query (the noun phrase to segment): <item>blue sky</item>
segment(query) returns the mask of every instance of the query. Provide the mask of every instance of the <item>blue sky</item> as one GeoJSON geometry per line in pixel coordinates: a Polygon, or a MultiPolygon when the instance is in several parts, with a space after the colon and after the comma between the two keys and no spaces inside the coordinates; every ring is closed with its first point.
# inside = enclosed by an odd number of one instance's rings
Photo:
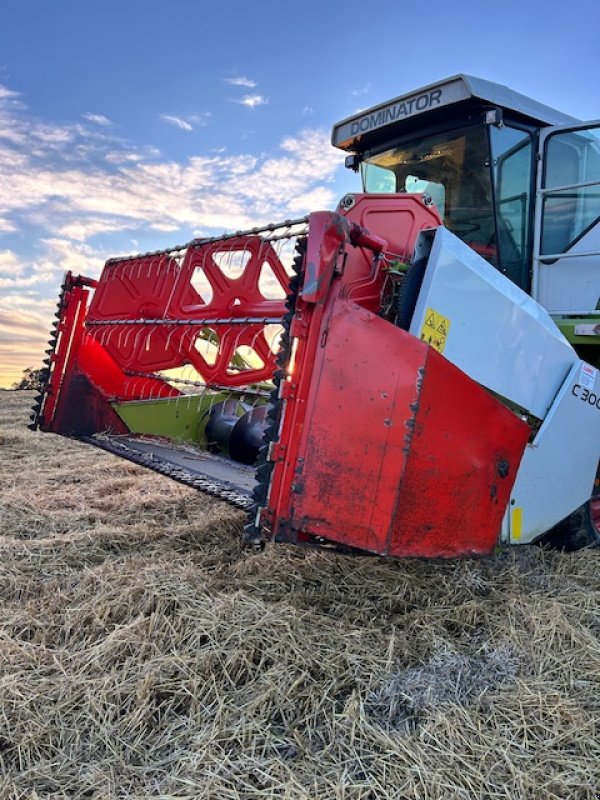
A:
{"type": "Polygon", "coordinates": [[[458,72],[466,72],[502,83],[582,119],[600,118],[598,95],[600,4],[580,0],[554,7],[547,2],[411,3],[388,0],[337,3],[222,0],[218,3],[183,0],[24,0],[2,3],[0,33],[0,386],[10,384],[27,365],[39,365],[61,277],[66,268],[95,276],[109,255],[177,244],[196,235],[215,233],[335,206],[338,197],[358,185],[356,177],[342,168],[343,156],[328,145],[331,125],[348,114],[458,72]]]}

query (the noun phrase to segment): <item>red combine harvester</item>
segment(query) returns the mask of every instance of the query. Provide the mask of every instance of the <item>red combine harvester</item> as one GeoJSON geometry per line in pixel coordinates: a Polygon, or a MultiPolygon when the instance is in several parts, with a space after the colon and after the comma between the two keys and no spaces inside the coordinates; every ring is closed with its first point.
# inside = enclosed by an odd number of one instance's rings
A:
{"type": "MultiPolygon", "coordinates": [[[[99,281],[66,274],[48,354],[46,382],[38,398],[30,426],[80,439],[248,510],[245,541],[258,547],[268,540],[390,556],[450,557],[491,553],[500,542],[523,543],[542,540],[573,548],[600,539],[598,502],[593,495],[600,445],[600,382],[595,363],[584,362],[544,308],[531,297],[532,286],[515,286],[532,256],[534,203],[530,195],[513,197],[485,162],[492,126],[514,124],[517,131],[540,130],[554,121],[513,101],[492,102],[490,84],[461,76],[414,94],[410,108],[405,97],[334,127],[334,144],[352,152],[348,166],[361,167],[367,192],[345,196],[336,210],[234,234],[194,240],[185,246],[107,261],[99,281]]],[[[505,150],[505,174],[509,175],[511,153],[523,169],[523,145],[517,141],[505,150]]],[[[596,339],[584,343],[597,359],[596,339]]]]}

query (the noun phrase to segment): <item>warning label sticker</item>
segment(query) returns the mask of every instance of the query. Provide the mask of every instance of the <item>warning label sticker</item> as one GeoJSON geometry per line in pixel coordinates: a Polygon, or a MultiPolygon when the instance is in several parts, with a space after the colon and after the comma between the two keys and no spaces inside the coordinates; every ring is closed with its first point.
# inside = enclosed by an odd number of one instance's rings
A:
{"type": "Polygon", "coordinates": [[[581,364],[581,371],[579,374],[579,383],[587,389],[593,389],[596,382],[596,375],[598,370],[591,366],[591,364],[581,364]]]}
{"type": "Polygon", "coordinates": [[[597,372],[595,368],[588,364],[584,363],[581,368],[579,383],[583,386],[591,390],[594,389],[597,372]]]}
{"type": "Polygon", "coordinates": [[[420,334],[420,339],[441,353],[444,351],[445,346],[450,327],[450,320],[438,312],[430,308],[427,308],[423,325],[420,334]]]}

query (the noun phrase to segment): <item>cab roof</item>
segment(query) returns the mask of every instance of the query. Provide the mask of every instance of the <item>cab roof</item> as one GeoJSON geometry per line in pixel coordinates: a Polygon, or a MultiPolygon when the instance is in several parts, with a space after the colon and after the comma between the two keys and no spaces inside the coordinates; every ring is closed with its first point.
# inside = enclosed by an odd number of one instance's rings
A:
{"type": "MultiPolygon", "coordinates": [[[[469,75],[458,74],[378,105],[347,118],[334,125],[331,140],[333,145],[341,149],[356,152],[366,149],[374,139],[380,140],[386,136],[400,133],[407,123],[417,117],[431,118],[440,117],[440,112],[462,104],[469,107],[480,106],[499,107],[538,127],[568,124],[578,121],[574,118],[500,84],[469,75]]],[[[418,122],[426,123],[425,119],[418,122]]]]}

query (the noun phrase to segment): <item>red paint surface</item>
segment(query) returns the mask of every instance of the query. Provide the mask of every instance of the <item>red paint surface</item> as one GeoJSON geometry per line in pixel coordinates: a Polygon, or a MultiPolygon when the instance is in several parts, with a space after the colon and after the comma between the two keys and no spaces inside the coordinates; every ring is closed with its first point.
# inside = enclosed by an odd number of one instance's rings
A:
{"type": "Polygon", "coordinates": [[[418,405],[406,468],[398,490],[397,505],[386,550],[387,555],[406,556],[452,557],[474,554],[490,554],[497,544],[502,520],[530,432],[527,425],[481,387],[433,349],[428,347],[423,383],[418,405]]]}
{"type": "Polygon", "coordinates": [[[303,434],[299,456],[302,460],[293,491],[292,527],[296,529],[375,552],[384,552],[398,485],[405,467],[405,428],[397,422],[411,415],[410,406],[418,400],[418,376],[426,355],[426,345],[350,301],[338,301],[328,324],[327,343],[318,353],[315,378],[307,409],[307,420],[303,434]]]}
{"type": "Polygon", "coordinates": [[[179,395],[177,391],[163,381],[152,379],[128,376],[101,344],[86,331],[85,326],[89,296],[89,281],[66,274],[64,286],[64,296],[58,324],[56,349],[51,358],[50,375],[40,417],[40,429],[70,436],[86,436],[99,431],[111,431],[117,433],[126,433],[127,429],[113,410],[111,404],[112,399],[144,399],[179,395]]]}
{"type": "Polygon", "coordinates": [[[285,312],[284,301],[289,278],[272,245],[258,236],[238,236],[231,239],[188,247],[181,264],[172,256],[141,256],[117,262],[107,262],[87,314],[88,331],[124,370],[150,372],[178,368],[190,363],[207,383],[229,386],[240,386],[269,379],[275,370],[275,356],[271,349],[262,324],[202,324],[199,320],[221,318],[240,320],[249,317],[282,317],[285,312]],[[240,372],[231,370],[231,362],[237,347],[252,347],[263,362],[262,366],[240,372]],[[204,328],[210,328],[220,343],[213,363],[209,363],[195,345],[204,328]],[[273,282],[281,288],[282,299],[267,299],[259,289],[262,269],[268,270],[273,282]],[[196,288],[201,273],[211,290],[203,297],[196,288]],[[227,268],[228,263],[243,263],[244,267],[236,278],[227,268]],[[169,320],[189,320],[189,325],[167,325],[169,320]],[[131,321],[136,324],[110,325],[114,320],[131,321]]]}
{"type": "Polygon", "coordinates": [[[591,516],[592,522],[598,534],[600,535],[600,497],[593,496],[591,500],[591,516]]]}
{"type": "Polygon", "coordinates": [[[496,544],[502,517],[530,429],[489,394],[425,344],[352,302],[337,300],[327,324],[327,340],[318,357],[315,378],[307,409],[307,418],[297,456],[291,518],[283,527],[301,534],[310,534],[383,555],[441,557],[491,552],[496,544]],[[503,460],[508,464],[508,474],[500,479],[496,466],[503,460]]]}
{"type": "MultiPolygon", "coordinates": [[[[320,372],[318,361],[323,339],[327,334],[327,322],[333,303],[340,297],[354,300],[363,308],[377,312],[386,275],[382,267],[396,260],[410,258],[419,231],[441,224],[435,207],[424,205],[420,195],[355,195],[355,205],[345,213],[346,233],[352,224],[367,227],[366,222],[371,223],[370,231],[388,242],[389,251],[385,253],[386,260],[376,259],[372,250],[354,246],[346,239],[342,256],[337,256],[338,271],[326,267],[332,260],[332,249],[321,250],[321,263],[316,265],[315,271],[328,276],[329,283],[321,280],[320,293],[326,291],[325,302],[307,302],[303,292],[298,299],[291,332],[295,342],[295,365],[282,390],[285,400],[280,437],[281,446],[277,447],[268,504],[263,518],[271,527],[274,537],[287,541],[310,540],[309,536],[301,530],[290,527],[299,458],[303,458],[303,438],[314,410],[314,404],[311,399],[317,390],[320,372]]],[[[308,253],[319,253],[321,238],[317,231],[328,228],[323,215],[318,226],[313,226],[314,215],[310,215],[308,253]]],[[[378,370],[382,365],[382,360],[374,347],[370,349],[370,358],[378,360],[378,370]]],[[[333,229],[337,227],[334,213],[329,221],[333,229]]],[[[347,358],[349,352],[344,352],[340,357],[347,358]]]]}

